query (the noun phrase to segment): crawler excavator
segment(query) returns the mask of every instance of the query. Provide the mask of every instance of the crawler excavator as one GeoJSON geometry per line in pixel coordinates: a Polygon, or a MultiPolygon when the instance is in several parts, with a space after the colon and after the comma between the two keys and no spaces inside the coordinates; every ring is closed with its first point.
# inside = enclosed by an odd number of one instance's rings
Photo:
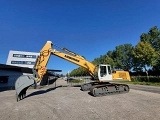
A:
{"type": "Polygon", "coordinates": [[[110,65],[101,64],[97,66],[88,61],[82,56],[75,53],[65,48],[61,48],[61,51],[59,51],[55,49],[52,48],[53,45],[51,41],[47,41],[46,43],[41,50],[39,56],[38,56],[34,66],[33,69],[33,76],[28,76],[23,75],[18,78],[15,83],[15,87],[17,100],[18,101],[24,98],[26,94],[27,89],[34,84],[36,87],[37,83],[41,82],[41,81],[47,70],[46,67],[51,55],[54,55],[68,61],[78,65],[88,70],[89,73],[93,79],[93,82],[91,82],[81,85],[81,90],[84,91],[90,90],[90,94],[94,96],[101,96],[109,94],[121,93],[128,92],[129,90],[129,86],[125,84],[120,84],[112,83],[115,79],[119,79],[126,80],[130,81],[130,76],[128,72],[126,71],[116,71],[113,73],[110,65]]]}

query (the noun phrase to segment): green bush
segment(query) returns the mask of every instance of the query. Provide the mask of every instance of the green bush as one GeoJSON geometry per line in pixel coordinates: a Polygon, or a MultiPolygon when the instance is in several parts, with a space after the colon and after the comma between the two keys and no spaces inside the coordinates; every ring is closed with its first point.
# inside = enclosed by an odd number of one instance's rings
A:
{"type": "Polygon", "coordinates": [[[132,82],[160,82],[160,77],[159,76],[155,77],[157,76],[148,76],[150,77],[144,76],[132,76],[131,79],[132,82]]]}

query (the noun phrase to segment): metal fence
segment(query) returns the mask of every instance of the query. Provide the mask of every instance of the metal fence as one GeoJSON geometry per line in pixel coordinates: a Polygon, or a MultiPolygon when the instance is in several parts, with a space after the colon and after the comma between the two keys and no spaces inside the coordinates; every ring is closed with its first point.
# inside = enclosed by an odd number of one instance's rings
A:
{"type": "Polygon", "coordinates": [[[77,77],[71,77],[71,81],[70,79],[69,84],[71,86],[81,86],[83,84],[91,82],[91,77],[89,76],[79,76],[77,77]]]}

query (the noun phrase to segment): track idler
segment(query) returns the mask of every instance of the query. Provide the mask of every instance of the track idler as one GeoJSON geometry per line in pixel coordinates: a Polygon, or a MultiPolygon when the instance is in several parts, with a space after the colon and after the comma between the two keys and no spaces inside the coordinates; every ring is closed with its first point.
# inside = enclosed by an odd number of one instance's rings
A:
{"type": "Polygon", "coordinates": [[[35,78],[34,77],[22,75],[23,76],[21,76],[16,80],[15,84],[16,96],[17,102],[20,100],[24,99],[26,95],[26,92],[29,87],[34,84],[36,84],[35,78]]]}

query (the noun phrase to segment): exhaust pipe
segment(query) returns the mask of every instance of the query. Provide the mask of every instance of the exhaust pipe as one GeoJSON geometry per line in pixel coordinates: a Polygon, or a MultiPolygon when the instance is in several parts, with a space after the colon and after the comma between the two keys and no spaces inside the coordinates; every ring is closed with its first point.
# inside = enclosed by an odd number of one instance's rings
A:
{"type": "Polygon", "coordinates": [[[23,99],[24,97],[25,99],[27,89],[31,86],[35,84],[36,87],[36,81],[34,77],[25,75],[23,75],[21,76],[16,80],[15,84],[16,96],[17,102],[23,99]]]}

